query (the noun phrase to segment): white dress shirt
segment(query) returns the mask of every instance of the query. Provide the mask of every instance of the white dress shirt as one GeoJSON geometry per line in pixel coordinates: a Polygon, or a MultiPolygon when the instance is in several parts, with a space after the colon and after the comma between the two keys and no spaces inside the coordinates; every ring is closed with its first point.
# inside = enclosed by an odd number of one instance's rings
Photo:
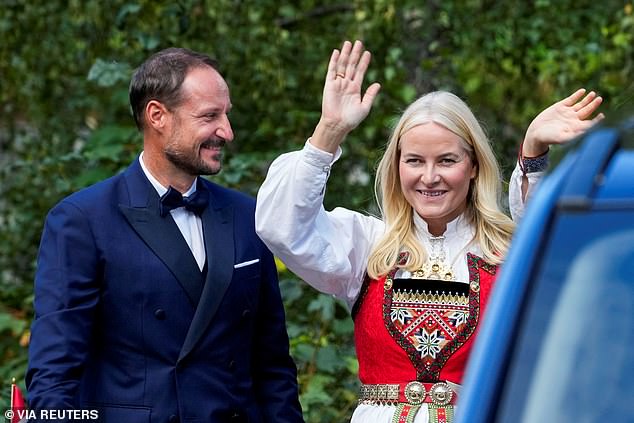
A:
{"type": "MultiPolygon", "coordinates": [[[[201,218],[193,212],[189,211],[183,207],[179,207],[170,211],[172,217],[188,245],[201,271],[204,267],[206,256],[204,241],[202,222],[201,218]]],[[[151,173],[144,164],[142,151],[139,160],[144,173],[158,193],[159,197],[166,193],[168,188],[163,186],[151,173]]],[[[196,191],[196,179],[191,187],[182,196],[188,196],[192,194],[196,191]]]]}

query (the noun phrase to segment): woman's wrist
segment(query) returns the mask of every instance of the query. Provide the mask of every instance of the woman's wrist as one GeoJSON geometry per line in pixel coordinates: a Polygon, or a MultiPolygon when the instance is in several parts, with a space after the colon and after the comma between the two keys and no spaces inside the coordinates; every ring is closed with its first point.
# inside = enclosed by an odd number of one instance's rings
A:
{"type": "Polygon", "coordinates": [[[527,135],[524,139],[520,145],[521,152],[520,150],[521,155],[525,158],[532,158],[539,157],[545,154],[549,151],[549,143],[540,142],[535,139],[531,137],[527,134],[527,135]]]}
{"type": "Polygon", "coordinates": [[[310,139],[310,143],[315,147],[334,154],[347,135],[349,131],[333,123],[327,122],[322,119],[317,125],[310,139]]]}
{"type": "Polygon", "coordinates": [[[538,144],[536,147],[535,143],[525,144],[525,140],[523,140],[520,145],[518,153],[518,162],[521,170],[524,176],[530,173],[541,172],[547,170],[549,163],[548,158],[549,146],[546,144],[538,144]]]}

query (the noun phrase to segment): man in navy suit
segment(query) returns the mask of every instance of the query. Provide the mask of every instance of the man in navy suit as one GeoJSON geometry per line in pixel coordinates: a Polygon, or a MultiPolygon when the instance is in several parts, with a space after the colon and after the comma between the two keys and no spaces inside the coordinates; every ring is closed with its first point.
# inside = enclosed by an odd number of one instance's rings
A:
{"type": "Polygon", "coordinates": [[[32,410],[97,409],[101,423],[303,422],[297,388],[296,368],[290,356],[283,309],[273,257],[254,232],[254,200],[242,194],[219,186],[199,177],[220,172],[223,146],[234,139],[228,116],[231,106],[228,86],[210,57],[189,50],[173,48],[156,53],[137,69],[130,84],[130,100],[135,120],[143,135],[143,153],[124,172],[74,194],[59,202],[48,214],[40,246],[35,284],[35,319],[33,323],[26,381],[32,410]]]}

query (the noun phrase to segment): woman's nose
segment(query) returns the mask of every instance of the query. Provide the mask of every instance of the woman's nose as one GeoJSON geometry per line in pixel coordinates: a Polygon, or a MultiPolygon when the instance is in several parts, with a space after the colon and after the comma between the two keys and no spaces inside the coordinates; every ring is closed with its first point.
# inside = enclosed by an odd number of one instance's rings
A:
{"type": "Polygon", "coordinates": [[[422,183],[428,186],[432,186],[436,184],[440,181],[440,176],[436,169],[434,165],[430,165],[424,167],[420,176],[420,179],[422,183]]]}

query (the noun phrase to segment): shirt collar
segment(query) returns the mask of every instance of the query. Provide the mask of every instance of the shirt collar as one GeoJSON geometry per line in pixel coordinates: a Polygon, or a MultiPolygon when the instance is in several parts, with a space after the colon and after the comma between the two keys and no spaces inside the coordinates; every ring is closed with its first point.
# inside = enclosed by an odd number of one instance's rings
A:
{"type": "MultiPolygon", "coordinates": [[[[454,219],[447,223],[447,227],[445,231],[441,236],[448,238],[454,238],[459,237],[467,239],[472,239],[474,235],[474,229],[466,217],[464,213],[462,213],[454,219]]],[[[435,237],[429,232],[427,222],[413,209],[413,219],[419,237],[424,237],[428,238],[430,237],[435,237]]]]}
{"type": "MultiPolygon", "coordinates": [[[[148,179],[157,192],[159,196],[163,195],[167,192],[168,188],[164,186],[154,177],[146,166],[143,159],[143,150],[140,154],[139,159],[140,164],[145,175],[148,179]]],[[[182,195],[184,196],[188,196],[192,194],[196,191],[196,187],[197,177],[193,183],[191,187],[182,195]]]]}

